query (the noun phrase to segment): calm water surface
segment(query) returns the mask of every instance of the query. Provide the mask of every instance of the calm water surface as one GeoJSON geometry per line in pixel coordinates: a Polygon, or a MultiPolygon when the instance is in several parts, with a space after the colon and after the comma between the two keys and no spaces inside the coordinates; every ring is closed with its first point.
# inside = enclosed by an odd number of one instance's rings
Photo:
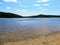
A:
{"type": "Polygon", "coordinates": [[[49,32],[60,31],[60,18],[0,18],[0,33],[4,33],[8,31],[16,31],[14,32],[19,31],[17,32],[22,31],[27,31],[25,30],[30,31],[34,31],[32,30],[36,31],[45,32],[49,32]]]}

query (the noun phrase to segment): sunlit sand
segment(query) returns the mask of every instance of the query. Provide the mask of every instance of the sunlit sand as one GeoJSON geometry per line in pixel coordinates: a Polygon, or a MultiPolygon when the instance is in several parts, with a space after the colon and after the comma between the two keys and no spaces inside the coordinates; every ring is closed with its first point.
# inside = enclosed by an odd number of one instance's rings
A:
{"type": "Polygon", "coordinates": [[[20,41],[11,42],[7,42],[3,44],[6,45],[60,45],[60,32],[54,32],[56,33],[52,33],[41,37],[32,38],[20,41]]]}

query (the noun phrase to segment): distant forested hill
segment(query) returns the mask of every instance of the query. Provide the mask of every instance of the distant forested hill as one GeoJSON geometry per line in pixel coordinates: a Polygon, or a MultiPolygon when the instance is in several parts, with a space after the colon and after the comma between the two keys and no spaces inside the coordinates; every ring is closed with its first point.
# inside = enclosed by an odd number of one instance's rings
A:
{"type": "Polygon", "coordinates": [[[41,15],[29,16],[29,18],[47,18],[56,17],[60,17],[60,15],[49,15],[39,14],[41,15]]]}
{"type": "Polygon", "coordinates": [[[0,18],[49,18],[56,17],[60,17],[60,15],[47,15],[41,14],[33,16],[29,16],[25,17],[20,15],[14,14],[12,13],[0,12],[0,18]]]}
{"type": "Polygon", "coordinates": [[[15,14],[12,13],[0,12],[0,18],[21,18],[22,16],[15,14]]]}

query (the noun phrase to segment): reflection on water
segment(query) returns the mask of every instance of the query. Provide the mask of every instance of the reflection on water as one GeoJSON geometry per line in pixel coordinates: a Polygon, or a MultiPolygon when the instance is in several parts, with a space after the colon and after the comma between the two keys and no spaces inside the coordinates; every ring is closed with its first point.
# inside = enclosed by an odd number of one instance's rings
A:
{"type": "Polygon", "coordinates": [[[0,34],[2,32],[6,32],[8,29],[9,31],[12,30],[16,31],[23,30],[35,30],[46,31],[44,30],[51,31],[59,31],[60,27],[60,18],[10,18],[12,19],[6,18],[1,18],[0,21],[0,34]]]}

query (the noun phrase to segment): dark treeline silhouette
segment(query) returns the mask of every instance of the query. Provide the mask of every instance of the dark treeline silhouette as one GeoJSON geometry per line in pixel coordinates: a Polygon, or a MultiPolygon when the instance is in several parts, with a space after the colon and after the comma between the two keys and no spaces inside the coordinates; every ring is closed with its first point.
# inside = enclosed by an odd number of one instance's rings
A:
{"type": "Polygon", "coordinates": [[[0,12],[0,18],[22,18],[22,16],[15,14],[12,13],[0,12]]]}
{"type": "MultiPolygon", "coordinates": [[[[29,16],[29,18],[51,18],[56,17],[60,17],[60,15],[49,15],[39,14],[41,15],[29,16]]],[[[27,16],[27,18],[28,18],[28,17],[27,16]]]]}
{"type": "Polygon", "coordinates": [[[14,14],[12,13],[0,12],[0,18],[49,18],[56,17],[60,17],[60,15],[47,15],[41,14],[33,16],[29,16],[25,17],[20,15],[14,14]]]}

